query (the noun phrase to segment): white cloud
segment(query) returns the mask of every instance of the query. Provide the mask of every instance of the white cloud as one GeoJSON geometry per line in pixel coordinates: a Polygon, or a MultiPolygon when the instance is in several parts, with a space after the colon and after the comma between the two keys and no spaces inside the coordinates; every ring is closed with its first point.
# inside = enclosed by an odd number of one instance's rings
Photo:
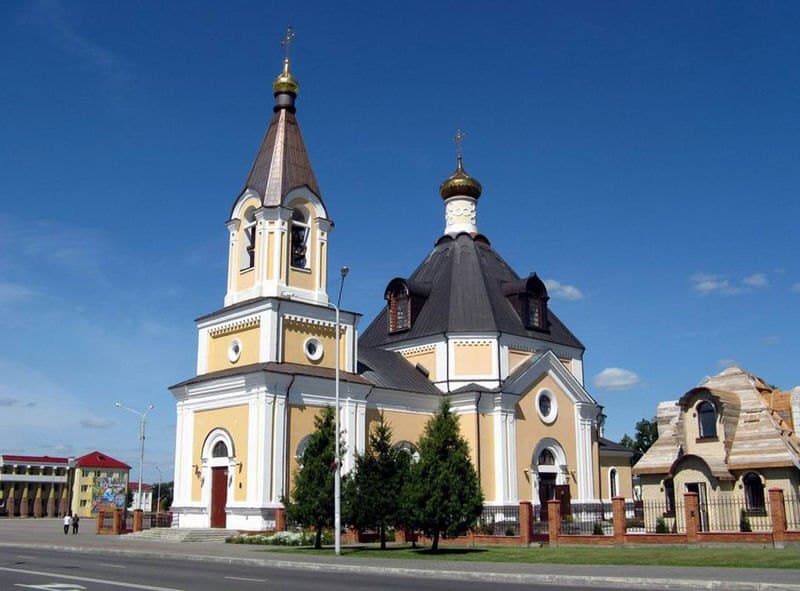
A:
{"type": "Polygon", "coordinates": [[[583,299],[584,295],[578,288],[572,285],[566,284],[553,279],[546,279],[544,282],[550,296],[560,299],[575,301],[583,299]]]}
{"type": "Polygon", "coordinates": [[[638,385],[641,381],[638,375],[632,371],[621,368],[611,367],[603,370],[593,377],[593,382],[594,386],[601,389],[614,390],[623,390],[632,388],[638,385]]]}
{"type": "Polygon", "coordinates": [[[109,428],[115,424],[114,420],[92,417],[84,419],[80,420],[80,425],[85,428],[90,429],[102,429],[109,428]]]}
{"type": "Polygon", "coordinates": [[[744,278],[743,283],[748,286],[755,288],[759,288],[766,287],[769,283],[765,274],[761,273],[755,273],[744,278]]]}
{"type": "Polygon", "coordinates": [[[791,286],[790,291],[796,293],[800,293],[800,282],[796,282],[798,283],[795,283],[791,286]]]}
{"type": "Polygon", "coordinates": [[[770,336],[761,337],[763,338],[761,340],[763,344],[768,345],[776,345],[780,343],[782,339],[778,336],[774,335],[768,335],[770,336]]]}

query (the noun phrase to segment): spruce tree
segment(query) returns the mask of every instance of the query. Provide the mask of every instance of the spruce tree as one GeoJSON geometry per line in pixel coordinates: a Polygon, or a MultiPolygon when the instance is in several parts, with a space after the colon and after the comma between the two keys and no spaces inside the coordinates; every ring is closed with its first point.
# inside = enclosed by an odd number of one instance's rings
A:
{"type": "Polygon", "coordinates": [[[432,551],[438,550],[439,536],[452,537],[463,534],[474,525],[482,510],[483,499],[476,472],[470,459],[468,445],[459,432],[458,418],[452,413],[449,402],[445,400],[436,415],[428,421],[423,435],[419,442],[420,457],[418,462],[412,465],[409,476],[403,491],[403,504],[407,525],[418,528],[432,539],[432,551]]]}
{"type": "Polygon", "coordinates": [[[294,474],[294,484],[290,499],[283,500],[288,518],[305,527],[314,527],[316,532],[314,548],[320,549],[322,545],[322,530],[333,525],[334,510],[335,446],[334,432],[335,428],[335,413],[333,407],[325,407],[314,420],[315,430],[311,435],[300,460],[301,466],[294,474]]]}
{"type": "Polygon", "coordinates": [[[355,470],[345,487],[345,514],[347,522],[358,529],[369,528],[378,528],[382,550],[386,548],[386,528],[397,524],[402,485],[406,477],[410,458],[407,453],[392,447],[392,431],[381,412],[379,421],[370,432],[366,453],[356,456],[355,470]]]}

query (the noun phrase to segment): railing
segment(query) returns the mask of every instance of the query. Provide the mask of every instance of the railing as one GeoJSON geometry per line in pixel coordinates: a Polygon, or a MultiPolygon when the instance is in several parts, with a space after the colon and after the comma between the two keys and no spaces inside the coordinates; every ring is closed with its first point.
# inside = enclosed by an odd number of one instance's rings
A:
{"type": "Polygon", "coordinates": [[[519,505],[512,505],[510,506],[484,506],[482,513],[478,521],[476,532],[484,535],[507,536],[516,536],[520,535],[519,512],[519,505]]]}
{"type": "Polygon", "coordinates": [[[168,528],[172,526],[172,512],[162,512],[158,513],[144,513],[143,526],[144,529],[159,528],[168,528]]]}
{"type": "Polygon", "coordinates": [[[634,528],[629,529],[629,533],[685,533],[685,517],[683,499],[676,499],[675,503],[669,504],[665,501],[644,500],[639,502],[641,506],[641,521],[637,520],[634,528]]]}
{"type": "Polygon", "coordinates": [[[772,530],[772,524],[769,512],[769,503],[765,502],[756,507],[748,505],[743,497],[721,494],[699,502],[699,531],[706,532],[760,532],[772,530]]]}
{"type": "Polygon", "coordinates": [[[111,531],[113,528],[114,519],[114,515],[113,511],[102,511],[102,520],[101,529],[111,531]]]}
{"type": "Polygon", "coordinates": [[[561,532],[565,535],[613,535],[613,516],[611,503],[597,503],[571,503],[570,508],[570,514],[561,516],[561,532]]]}
{"type": "Polygon", "coordinates": [[[787,530],[800,530],[800,497],[793,494],[787,494],[784,498],[787,530]]]}

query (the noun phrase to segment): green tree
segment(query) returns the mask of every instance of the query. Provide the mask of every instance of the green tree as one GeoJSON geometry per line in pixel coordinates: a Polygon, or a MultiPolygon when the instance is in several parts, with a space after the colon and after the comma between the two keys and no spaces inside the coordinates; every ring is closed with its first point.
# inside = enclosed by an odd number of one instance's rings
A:
{"type": "Polygon", "coordinates": [[[620,441],[621,445],[625,446],[640,452],[645,453],[653,444],[658,438],[657,421],[655,417],[651,419],[642,419],[636,423],[635,438],[632,438],[626,433],[620,441]]]}
{"type": "Polygon", "coordinates": [[[322,548],[322,536],[323,528],[332,526],[334,514],[335,443],[334,435],[335,425],[335,414],[332,407],[325,407],[314,420],[315,431],[310,435],[309,440],[300,460],[301,466],[295,473],[291,499],[283,499],[287,517],[305,527],[313,527],[316,531],[314,548],[322,548]]]}
{"type": "Polygon", "coordinates": [[[432,538],[432,550],[437,551],[440,536],[453,537],[464,533],[474,525],[482,510],[483,499],[476,472],[469,457],[469,446],[459,433],[458,418],[453,414],[448,401],[443,401],[438,413],[427,422],[423,436],[419,442],[420,457],[418,462],[412,465],[409,476],[403,491],[403,502],[406,525],[419,529],[432,538]]]}
{"type": "Polygon", "coordinates": [[[349,478],[345,488],[344,503],[345,520],[351,525],[359,529],[373,527],[379,530],[381,549],[386,549],[386,527],[398,524],[401,489],[407,476],[410,460],[409,455],[403,451],[392,447],[392,431],[381,412],[379,420],[369,435],[368,447],[365,453],[356,457],[354,474],[349,478]]]}

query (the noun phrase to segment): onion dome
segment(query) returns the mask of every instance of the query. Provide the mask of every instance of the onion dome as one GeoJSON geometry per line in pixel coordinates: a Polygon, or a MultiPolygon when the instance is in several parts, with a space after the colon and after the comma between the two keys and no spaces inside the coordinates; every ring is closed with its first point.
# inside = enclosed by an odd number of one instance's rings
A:
{"type": "Polygon", "coordinates": [[[283,70],[276,78],[273,84],[273,92],[276,97],[281,94],[289,94],[296,96],[299,89],[299,84],[289,69],[289,60],[288,57],[284,59],[284,65],[283,70]]]}
{"type": "Polygon", "coordinates": [[[449,178],[440,185],[440,193],[443,199],[447,199],[454,196],[467,196],[478,199],[482,192],[482,187],[479,182],[464,171],[462,161],[460,154],[457,159],[457,169],[449,178]]]}

